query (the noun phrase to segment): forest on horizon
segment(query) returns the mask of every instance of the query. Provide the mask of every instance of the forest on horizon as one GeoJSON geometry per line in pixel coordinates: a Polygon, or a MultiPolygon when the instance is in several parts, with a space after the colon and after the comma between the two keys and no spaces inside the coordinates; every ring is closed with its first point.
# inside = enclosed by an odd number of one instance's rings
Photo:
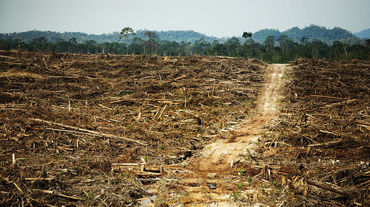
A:
{"type": "Polygon", "coordinates": [[[89,53],[97,54],[99,53],[149,55],[174,56],[188,56],[193,55],[242,57],[249,58],[256,58],[269,63],[283,63],[300,58],[308,58],[334,60],[348,60],[353,59],[370,60],[370,39],[361,39],[341,28],[334,28],[330,30],[324,27],[313,25],[302,29],[295,27],[282,33],[277,30],[268,29],[259,31],[246,38],[241,37],[235,37],[219,39],[191,31],[174,31],[160,32],[139,30],[135,34],[129,33],[123,38],[119,32],[107,35],[88,35],[84,33],[65,33],[34,31],[22,33],[0,34],[0,49],[5,50],[18,49],[30,51],[52,52],[89,53]]]}

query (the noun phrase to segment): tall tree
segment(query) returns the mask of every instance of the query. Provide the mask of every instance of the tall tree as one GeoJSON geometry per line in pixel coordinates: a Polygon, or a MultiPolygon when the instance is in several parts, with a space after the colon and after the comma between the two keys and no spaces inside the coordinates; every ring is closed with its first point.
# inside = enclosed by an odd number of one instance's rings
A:
{"type": "Polygon", "coordinates": [[[248,37],[251,38],[252,37],[252,33],[250,32],[243,32],[242,37],[247,39],[248,37]]]}
{"type": "Polygon", "coordinates": [[[252,33],[250,32],[243,32],[242,37],[246,39],[249,37],[250,39],[250,56],[251,58],[253,54],[253,50],[254,40],[252,38],[252,33]]]}
{"type": "Polygon", "coordinates": [[[226,45],[227,51],[229,56],[239,56],[240,54],[239,49],[240,51],[240,47],[241,45],[239,39],[235,37],[231,37],[233,38],[229,38],[225,43],[225,47],[226,45]]]}
{"type": "Polygon", "coordinates": [[[136,34],[133,29],[129,27],[126,27],[122,29],[120,33],[119,42],[123,37],[126,41],[126,54],[128,54],[128,39],[130,35],[136,35],[136,34]]]}
{"type": "Polygon", "coordinates": [[[157,42],[159,41],[159,37],[156,32],[151,31],[147,31],[143,34],[145,35],[143,36],[147,38],[148,48],[147,46],[149,54],[152,55],[154,51],[156,53],[154,50],[155,49],[157,49],[157,42]]]}
{"type": "Polygon", "coordinates": [[[270,50],[274,47],[275,41],[275,36],[270,35],[268,36],[267,37],[265,41],[266,50],[267,52],[272,51],[270,50]]]}

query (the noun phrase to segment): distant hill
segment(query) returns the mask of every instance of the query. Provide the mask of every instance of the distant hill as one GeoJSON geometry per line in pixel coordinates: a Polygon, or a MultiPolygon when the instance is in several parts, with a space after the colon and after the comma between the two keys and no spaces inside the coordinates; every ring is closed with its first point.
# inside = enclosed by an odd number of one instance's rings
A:
{"type": "MultiPolygon", "coordinates": [[[[276,29],[266,29],[255,32],[252,36],[253,39],[258,42],[263,43],[268,35],[273,35],[277,39],[282,35],[286,35],[294,41],[299,43],[303,36],[309,38],[308,41],[319,40],[323,41],[329,44],[337,40],[352,43],[356,43],[361,42],[361,39],[348,31],[338,27],[331,29],[314,25],[302,29],[295,27],[292,28],[283,32],[276,29]]],[[[0,39],[14,39],[19,38],[24,41],[29,42],[36,38],[45,37],[47,41],[54,42],[59,38],[66,40],[68,40],[75,37],[77,42],[84,42],[88,40],[94,40],[99,43],[110,42],[114,42],[118,41],[120,35],[119,32],[115,32],[107,34],[103,34],[97,35],[78,32],[66,32],[62,33],[50,31],[33,31],[14,33],[0,34],[0,39]]],[[[223,42],[227,39],[225,38],[218,38],[209,36],[193,31],[157,31],[158,36],[162,40],[181,42],[181,41],[188,42],[194,42],[202,38],[209,42],[216,40],[223,42]]],[[[366,30],[356,34],[361,37],[369,37],[370,30],[366,30]]],[[[138,30],[136,36],[144,40],[144,34],[146,30],[138,30]]],[[[240,33],[239,40],[244,41],[241,37],[240,33]]]]}
{"type": "Polygon", "coordinates": [[[309,26],[303,29],[299,29],[298,27],[294,27],[284,32],[283,33],[296,42],[299,42],[303,36],[307,37],[310,40],[319,40],[323,41],[327,43],[331,43],[335,41],[344,41],[350,43],[354,43],[362,41],[357,37],[351,33],[351,32],[338,27],[336,27],[332,29],[327,29],[327,28],[314,25],[309,26]]]}
{"type": "Polygon", "coordinates": [[[363,39],[370,39],[370,28],[368,29],[367,29],[357,33],[355,33],[356,36],[363,39]]]}
{"type": "Polygon", "coordinates": [[[36,38],[45,37],[48,42],[54,42],[59,38],[66,40],[68,40],[72,38],[76,38],[77,42],[84,42],[88,40],[95,40],[95,41],[100,43],[105,42],[110,42],[117,41],[119,37],[119,33],[115,32],[110,34],[105,34],[99,35],[89,34],[78,32],[62,32],[64,33],[49,31],[40,31],[35,30],[31,31],[17,33],[14,33],[0,34],[0,39],[15,39],[19,38],[26,42],[29,42],[36,38]]]}
{"type": "Polygon", "coordinates": [[[262,29],[264,30],[260,30],[256,32],[252,35],[253,40],[257,41],[258,42],[263,43],[269,35],[270,36],[275,36],[276,39],[280,37],[281,36],[281,32],[279,30],[275,29],[262,29]]]}
{"type": "Polygon", "coordinates": [[[330,44],[335,41],[344,41],[350,43],[356,43],[361,41],[359,38],[348,31],[338,27],[332,28],[334,29],[329,29],[315,25],[311,25],[311,26],[301,29],[297,27],[292,28],[283,32],[281,32],[278,30],[271,29],[267,29],[261,30],[253,34],[252,38],[258,42],[264,42],[267,36],[271,35],[276,37],[277,40],[281,35],[287,35],[291,39],[296,42],[300,42],[303,36],[304,37],[308,38],[308,41],[319,40],[323,41],[330,44]]]}
{"type": "MultiPolygon", "coordinates": [[[[75,37],[77,42],[84,42],[88,40],[94,40],[99,43],[110,42],[117,42],[120,36],[119,32],[112,32],[114,33],[96,35],[94,34],[89,34],[78,32],[66,32],[62,33],[50,31],[40,31],[34,30],[32,31],[22,32],[18,33],[14,33],[0,34],[0,39],[10,39],[8,38],[14,39],[19,38],[26,42],[30,42],[34,39],[41,37],[45,37],[48,42],[55,42],[59,38],[66,40],[68,40],[75,37]]],[[[203,34],[197,32],[191,31],[160,31],[156,32],[161,40],[173,41],[182,42],[180,41],[190,42],[194,42],[199,39],[203,38],[207,41],[220,40],[219,38],[207,36],[203,34]]],[[[144,34],[147,30],[136,30],[136,36],[142,39],[145,39],[144,34]]]]}
{"type": "MultiPolygon", "coordinates": [[[[202,38],[210,42],[214,40],[220,40],[219,38],[208,36],[197,32],[191,31],[161,31],[156,33],[158,34],[158,35],[161,40],[173,41],[180,42],[184,41],[185,42],[194,42],[202,38]]],[[[140,30],[137,32],[137,36],[143,39],[144,37],[144,30],[140,30]]]]}

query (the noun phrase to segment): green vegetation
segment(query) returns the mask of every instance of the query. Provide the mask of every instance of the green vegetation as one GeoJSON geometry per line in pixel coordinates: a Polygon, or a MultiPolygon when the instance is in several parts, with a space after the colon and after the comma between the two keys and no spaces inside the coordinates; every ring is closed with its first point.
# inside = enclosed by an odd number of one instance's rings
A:
{"type": "Polygon", "coordinates": [[[274,36],[278,38],[281,36],[285,35],[294,42],[299,43],[302,39],[304,37],[311,41],[315,40],[319,40],[327,44],[331,44],[336,41],[343,41],[347,43],[353,44],[357,44],[362,41],[360,38],[352,34],[348,31],[338,27],[332,28],[334,29],[329,29],[315,25],[311,25],[302,29],[295,27],[292,28],[283,32],[278,31],[280,30],[268,29],[261,30],[252,35],[254,40],[261,43],[265,41],[268,36],[274,36]]]}
{"type": "MultiPolygon", "coordinates": [[[[16,33],[12,33],[0,34],[0,40],[13,39],[20,39],[25,42],[28,43],[35,39],[42,37],[45,37],[48,42],[55,43],[59,39],[66,40],[66,41],[74,37],[78,43],[83,43],[89,40],[93,40],[100,44],[105,43],[110,43],[117,42],[121,35],[122,30],[119,32],[112,32],[114,33],[96,35],[94,34],[89,34],[78,32],[64,32],[62,33],[50,31],[40,31],[35,30],[31,31],[16,33]]],[[[214,41],[212,40],[224,41],[225,39],[207,36],[203,34],[197,32],[191,31],[157,31],[156,33],[160,39],[172,42],[173,41],[180,43],[183,41],[193,43],[198,40],[202,38],[209,42],[214,41]]],[[[146,30],[139,30],[134,33],[136,34],[130,33],[128,35],[128,40],[131,44],[135,37],[142,39],[146,38],[145,37],[146,30]]]]}
{"type": "Polygon", "coordinates": [[[234,192],[233,195],[234,200],[236,200],[240,197],[240,193],[238,192],[234,192]]]}
{"type": "Polygon", "coordinates": [[[248,179],[248,183],[252,183],[253,179],[252,177],[248,176],[247,181],[248,179]]]}
{"type": "Polygon", "coordinates": [[[239,168],[237,169],[238,175],[243,176],[245,176],[246,172],[246,169],[245,169],[241,167],[242,168],[239,168]]]}
{"type": "Polygon", "coordinates": [[[121,37],[120,35],[119,40],[123,39],[123,37],[126,41],[126,54],[128,54],[128,39],[130,36],[131,35],[136,35],[136,34],[133,29],[129,27],[126,27],[122,29],[120,33],[121,37]]]}
{"type": "MultiPolygon", "coordinates": [[[[133,29],[128,27],[122,29],[121,33],[117,33],[115,41],[105,38],[108,42],[100,43],[102,35],[83,35],[83,33],[79,33],[78,39],[70,33],[39,32],[35,31],[29,32],[24,39],[25,33],[4,34],[0,34],[0,49],[4,50],[17,49],[21,49],[31,51],[51,51],[59,53],[63,52],[80,53],[125,54],[148,55],[175,56],[203,55],[210,56],[225,56],[251,58],[256,58],[269,63],[285,63],[300,58],[324,59],[329,60],[349,60],[353,59],[368,60],[370,57],[370,39],[362,40],[354,36],[349,32],[339,28],[335,28],[331,30],[313,25],[302,30],[298,28],[293,28],[283,33],[276,30],[264,30],[254,34],[245,32],[242,37],[232,37],[226,40],[222,40],[215,38],[209,38],[204,35],[194,35],[200,39],[188,41],[171,41],[165,39],[180,39],[176,36],[184,33],[180,31],[176,32],[168,32],[138,31],[136,34],[133,29]],[[53,42],[56,34],[63,35],[63,38],[59,37],[53,42]],[[92,39],[83,41],[81,37],[89,37],[92,39]],[[119,42],[122,38],[125,39],[124,43],[119,42]],[[66,37],[72,37],[68,40],[62,39],[66,37]],[[40,37],[41,33],[45,35],[40,37]],[[30,40],[33,37],[37,38],[30,40]]],[[[189,32],[191,35],[195,32],[189,32]]]]}

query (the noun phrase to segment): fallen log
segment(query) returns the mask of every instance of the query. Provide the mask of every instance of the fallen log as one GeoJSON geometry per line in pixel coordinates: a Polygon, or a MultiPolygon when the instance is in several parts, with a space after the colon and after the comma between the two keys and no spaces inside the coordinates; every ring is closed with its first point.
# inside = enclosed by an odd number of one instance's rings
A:
{"type": "Polygon", "coordinates": [[[44,193],[58,196],[74,200],[83,200],[85,199],[81,198],[75,196],[71,196],[60,193],[59,193],[55,191],[40,189],[32,189],[32,191],[44,193]]]}
{"type": "Polygon", "coordinates": [[[307,147],[315,147],[322,146],[326,146],[326,147],[334,145],[339,143],[342,142],[342,139],[338,140],[322,143],[314,144],[307,145],[309,146],[307,147]]]}
{"type": "Polygon", "coordinates": [[[345,191],[338,186],[335,185],[330,183],[323,183],[319,181],[315,181],[310,179],[306,179],[306,181],[307,183],[316,187],[321,188],[328,191],[339,194],[346,197],[353,197],[353,194],[350,193],[345,191]]]}
{"type": "Polygon", "coordinates": [[[106,133],[102,133],[91,130],[81,128],[68,125],[44,120],[35,118],[30,118],[30,120],[40,122],[58,126],[66,128],[73,129],[79,131],[86,132],[88,136],[89,135],[96,135],[104,137],[109,138],[119,139],[131,142],[134,142],[140,145],[147,146],[147,144],[143,142],[136,140],[131,139],[124,137],[114,135],[106,133]]]}
{"type": "Polygon", "coordinates": [[[337,103],[334,103],[326,105],[324,106],[328,108],[341,105],[343,104],[347,104],[357,101],[357,99],[352,99],[350,100],[349,100],[337,103]]]}

